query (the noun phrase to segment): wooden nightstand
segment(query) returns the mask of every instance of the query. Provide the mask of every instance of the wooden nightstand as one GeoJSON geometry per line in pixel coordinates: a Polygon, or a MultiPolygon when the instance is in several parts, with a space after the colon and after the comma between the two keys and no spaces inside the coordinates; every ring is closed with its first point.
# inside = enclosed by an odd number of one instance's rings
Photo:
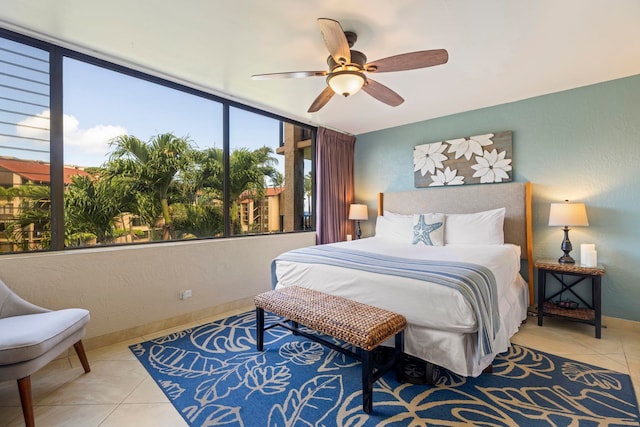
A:
{"type": "Polygon", "coordinates": [[[543,259],[535,261],[535,267],[538,272],[538,325],[542,327],[544,316],[559,317],[593,325],[595,326],[595,338],[601,338],[601,279],[606,270],[601,266],[593,267],[588,267],[578,264],[563,264],[551,259],[543,259]],[[564,292],[569,292],[583,304],[576,308],[562,308],[552,301],[564,292]],[[591,290],[592,300],[590,305],[571,288],[591,278],[591,290]],[[546,281],[548,273],[561,284],[561,289],[551,295],[546,296],[546,281]],[[564,276],[570,276],[574,278],[573,282],[568,282],[564,276]]]}

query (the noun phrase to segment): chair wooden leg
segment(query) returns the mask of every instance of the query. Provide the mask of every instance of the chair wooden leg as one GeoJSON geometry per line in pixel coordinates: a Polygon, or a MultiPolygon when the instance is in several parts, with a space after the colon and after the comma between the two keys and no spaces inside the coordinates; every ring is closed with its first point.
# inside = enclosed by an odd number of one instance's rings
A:
{"type": "Polygon", "coordinates": [[[23,412],[24,419],[26,427],[34,427],[35,425],[32,396],[31,389],[31,385],[30,376],[26,376],[28,377],[21,378],[17,380],[19,391],[23,412]]]}
{"type": "Polygon", "coordinates": [[[85,372],[86,373],[90,372],[90,368],[83,345],[81,340],[74,344],[74,348],[77,354],[85,372]]]}

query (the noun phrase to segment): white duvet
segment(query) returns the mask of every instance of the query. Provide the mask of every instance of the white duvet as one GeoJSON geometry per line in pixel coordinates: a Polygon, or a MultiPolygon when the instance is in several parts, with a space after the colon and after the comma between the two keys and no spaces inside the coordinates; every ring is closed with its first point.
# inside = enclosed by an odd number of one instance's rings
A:
{"type": "Polygon", "coordinates": [[[340,296],[403,314],[407,318],[408,326],[405,335],[405,351],[464,376],[477,376],[490,364],[495,355],[506,350],[509,344],[509,338],[517,331],[520,324],[526,317],[528,301],[528,290],[526,284],[519,274],[520,264],[520,247],[513,245],[457,245],[435,246],[414,245],[381,238],[372,237],[353,241],[332,244],[357,250],[415,259],[459,261],[483,265],[492,271],[496,279],[501,327],[494,341],[494,353],[481,359],[477,353],[477,324],[473,310],[460,293],[448,287],[413,279],[325,265],[300,263],[278,260],[275,269],[278,287],[296,285],[340,296]]]}

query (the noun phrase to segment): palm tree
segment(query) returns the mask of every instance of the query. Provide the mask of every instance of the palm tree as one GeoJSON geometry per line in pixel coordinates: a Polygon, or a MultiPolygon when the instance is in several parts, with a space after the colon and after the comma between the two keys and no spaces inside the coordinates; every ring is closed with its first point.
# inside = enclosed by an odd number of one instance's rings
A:
{"type": "Polygon", "coordinates": [[[276,170],[274,175],[271,180],[272,182],[272,188],[277,189],[282,189],[284,185],[285,177],[281,172],[276,170]]]}
{"type": "Polygon", "coordinates": [[[7,223],[5,232],[9,241],[21,246],[23,251],[35,248],[29,248],[30,243],[30,238],[25,238],[24,232],[34,232],[38,234],[39,238],[39,249],[48,249],[51,241],[51,201],[50,188],[47,186],[38,185],[28,182],[26,184],[3,191],[3,197],[9,200],[14,197],[20,197],[20,203],[19,213],[7,223]]]}
{"type": "Polygon", "coordinates": [[[198,191],[203,191],[208,195],[221,200],[223,199],[223,172],[224,166],[223,149],[213,147],[194,152],[194,166],[192,170],[188,172],[188,179],[192,184],[195,193],[198,191]]]}
{"type": "Polygon", "coordinates": [[[13,198],[18,197],[20,193],[20,187],[11,187],[7,188],[3,187],[0,187],[0,200],[3,200],[9,202],[13,200],[13,198]]]}
{"type": "Polygon", "coordinates": [[[187,137],[178,138],[170,132],[154,136],[149,142],[145,143],[134,136],[124,135],[114,138],[110,143],[114,148],[111,154],[107,167],[111,176],[120,176],[128,178],[137,183],[139,201],[144,204],[142,218],[155,211],[149,202],[158,203],[164,222],[162,240],[169,240],[173,237],[172,220],[169,208],[168,194],[170,186],[177,178],[180,173],[188,171],[193,160],[193,150],[187,137]],[[151,200],[145,199],[144,194],[152,196],[151,200]]]}
{"type": "Polygon", "coordinates": [[[266,185],[265,178],[268,177],[272,180],[277,179],[278,170],[274,167],[278,162],[271,147],[264,146],[252,151],[246,148],[238,148],[232,152],[229,159],[230,163],[229,180],[230,215],[236,232],[238,228],[237,220],[238,216],[238,201],[240,197],[244,192],[248,192],[249,196],[260,200],[264,195],[266,185]]]}
{"type": "Polygon", "coordinates": [[[121,214],[132,211],[133,194],[129,190],[130,184],[121,178],[104,178],[99,176],[93,177],[76,175],[72,177],[72,181],[65,192],[65,229],[70,240],[77,240],[71,235],[80,236],[90,233],[95,236],[98,244],[110,242],[114,236],[114,226],[121,214]]]}

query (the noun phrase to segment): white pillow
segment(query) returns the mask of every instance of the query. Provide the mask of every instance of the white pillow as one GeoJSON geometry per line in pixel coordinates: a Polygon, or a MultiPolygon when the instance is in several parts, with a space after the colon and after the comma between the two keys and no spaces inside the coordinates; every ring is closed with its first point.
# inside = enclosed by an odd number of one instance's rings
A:
{"type": "Polygon", "coordinates": [[[497,209],[468,214],[447,214],[445,219],[446,223],[444,234],[445,244],[468,244],[499,245],[504,244],[504,233],[503,229],[505,212],[505,208],[499,208],[497,209]]]}
{"type": "Polygon", "coordinates": [[[445,218],[445,214],[439,213],[427,213],[425,214],[417,214],[413,216],[413,238],[412,242],[414,245],[421,244],[428,246],[444,246],[445,218]]]}
{"type": "Polygon", "coordinates": [[[403,217],[404,219],[408,218],[412,219],[413,218],[413,214],[402,214],[390,211],[384,210],[384,214],[385,218],[395,219],[398,218],[402,219],[403,217]]]}
{"type": "Polygon", "coordinates": [[[376,222],[375,236],[378,237],[400,242],[410,243],[412,238],[413,232],[412,216],[410,215],[394,217],[396,216],[389,216],[378,216],[376,222]]]}

